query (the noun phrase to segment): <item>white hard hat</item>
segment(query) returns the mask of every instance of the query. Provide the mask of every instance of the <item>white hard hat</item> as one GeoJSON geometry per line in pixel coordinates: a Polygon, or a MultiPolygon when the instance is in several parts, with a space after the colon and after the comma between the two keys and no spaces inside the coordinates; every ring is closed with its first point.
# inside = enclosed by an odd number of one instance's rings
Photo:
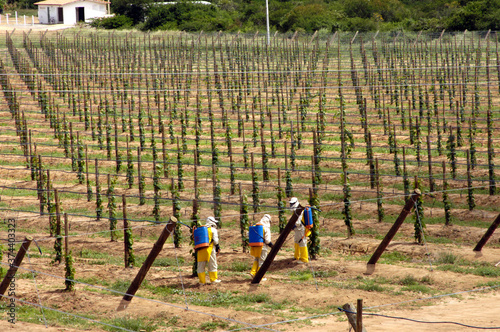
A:
{"type": "Polygon", "coordinates": [[[213,216],[209,216],[206,220],[206,226],[208,226],[217,227],[218,223],[218,222],[213,216]]]}

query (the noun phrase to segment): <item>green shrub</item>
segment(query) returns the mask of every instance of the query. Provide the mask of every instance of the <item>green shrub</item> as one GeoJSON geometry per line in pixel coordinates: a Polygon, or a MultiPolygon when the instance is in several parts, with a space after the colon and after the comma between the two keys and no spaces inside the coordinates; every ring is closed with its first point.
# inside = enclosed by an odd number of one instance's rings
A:
{"type": "Polygon", "coordinates": [[[459,259],[456,255],[450,252],[445,252],[447,253],[442,252],[444,253],[440,253],[436,261],[437,264],[455,264],[459,259]]]}
{"type": "Polygon", "coordinates": [[[122,15],[115,15],[117,16],[102,18],[97,18],[93,20],[90,24],[91,26],[96,28],[111,29],[130,28],[133,24],[133,20],[129,17],[122,15]]]}

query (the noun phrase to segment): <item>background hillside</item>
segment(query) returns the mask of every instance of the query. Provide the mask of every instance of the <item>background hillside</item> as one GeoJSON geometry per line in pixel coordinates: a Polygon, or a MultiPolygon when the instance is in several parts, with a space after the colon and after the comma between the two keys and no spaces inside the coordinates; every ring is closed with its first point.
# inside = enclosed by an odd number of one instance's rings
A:
{"type": "MultiPolygon", "coordinates": [[[[466,30],[497,30],[500,25],[500,0],[461,1],[439,0],[310,0],[303,1],[269,0],[270,24],[272,31],[287,32],[312,32],[323,29],[328,32],[340,31],[389,31],[402,29],[419,31],[466,30]]],[[[196,31],[237,31],[248,32],[265,29],[266,22],[265,7],[265,0],[217,0],[211,1],[214,5],[195,4],[183,1],[170,5],[158,6],[147,0],[116,0],[111,2],[113,11],[127,17],[119,17],[103,23],[102,26],[114,28],[124,25],[135,25],[144,30],[154,30],[158,29],[196,31]]]]}
{"type": "MultiPolygon", "coordinates": [[[[457,1],[443,0],[308,0],[304,1],[290,0],[269,0],[269,6],[271,31],[284,33],[297,31],[310,33],[318,30],[328,33],[336,31],[391,31],[403,29],[409,31],[437,31],[490,30],[498,30],[500,25],[500,0],[457,1]]],[[[149,0],[111,0],[111,9],[117,16],[95,22],[93,26],[111,29],[135,27],[142,30],[225,31],[253,32],[266,30],[265,0],[212,0],[209,6],[202,1],[195,2],[183,1],[171,2],[165,5],[149,0]]],[[[0,5],[3,9],[20,8],[35,8],[34,4],[37,0],[11,1],[0,0],[0,5]]]]}

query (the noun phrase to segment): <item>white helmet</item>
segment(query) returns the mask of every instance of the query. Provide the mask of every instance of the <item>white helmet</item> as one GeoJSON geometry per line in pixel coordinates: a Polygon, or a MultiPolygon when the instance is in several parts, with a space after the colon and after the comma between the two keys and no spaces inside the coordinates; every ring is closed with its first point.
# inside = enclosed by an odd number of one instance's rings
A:
{"type": "Polygon", "coordinates": [[[209,227],[213,227],[217,228],[218,222],[213,216],[209,216],[206,220],[206,226],[209,227]]]}
{"type": "Polygon", "coordinates": [[[271,217],[269,214],[266,214],[261,218],[260,223],[262,223],[264,226],[269,227],[270,227],[271,217]]]}
{"type": "Polygon", "coordinates": [[[290,208],[294,209],[298,208],[299,204],[299,202],[297,198],[298,197],[292,197],[289,202],[290,206],[290,208]]]}
{"type": "Polygon", "coordinates": [[[263,219],[267,219],[270,223],[271,219],[271,216],[269,214],[265,214],[262,218],[263,219]]]}

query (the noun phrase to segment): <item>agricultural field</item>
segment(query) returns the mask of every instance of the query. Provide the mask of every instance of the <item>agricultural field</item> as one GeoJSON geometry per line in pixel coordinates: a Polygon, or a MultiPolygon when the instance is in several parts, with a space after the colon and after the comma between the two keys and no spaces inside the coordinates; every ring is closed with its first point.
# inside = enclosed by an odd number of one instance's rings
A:
{"type": "Polygon", "coordinates": [[[367,331],[436,331],[466,331],[473,327],[499,327],[500,233],[483,237],[500,214],[497,177],[500,160],[500,62],[497,33],[385,34],[273,35],[268,45],[263,35],[111,32],[82,28],[59,31],[8,31],[0,42],[0,225],[2,278],[22,244],[31,244],[0,306],[0,327],[31,331],[187,331],[210,330],[349,331],[346,315],[337,308],[363,298],[364,325],[367,331]],[[287,208],[291,196],[297,196],[302,205],[314,205],[314,227],[308,243],[311,262],[302,265],[293,260],[293,233],[287,237],[260,284],[251,284],[248,227],[266,213],[272,216],[273,243],[293,215],[287,208]],[[199,285],[193,271],[194,258],[190,227],[203,224],[209,215],[220,220],[219,284],[199,285]],[[131,302],[121,300],[173,215],[178,221],[131,302]],[[407,217],[374,267],[366,264],[400,215],[407,217]],[[447,323],[438,325],[407,321],[403,318],[447,323]]]}

